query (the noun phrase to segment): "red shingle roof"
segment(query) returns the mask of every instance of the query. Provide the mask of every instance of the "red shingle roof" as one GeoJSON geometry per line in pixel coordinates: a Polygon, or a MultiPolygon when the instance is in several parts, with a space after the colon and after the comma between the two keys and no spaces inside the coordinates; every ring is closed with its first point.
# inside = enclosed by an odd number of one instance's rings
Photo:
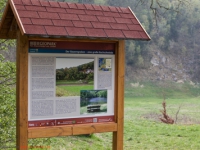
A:
{"type": "Polygon", "coordinates": [[[130,8],[107,6],[94,5],[90,4],[71,3],[50,1],[36,0],[9,0],[8,4],[1,21],[0,26],[0,38],[9,38],[10,34],[6,36],[6,32],[9,33],[11,27],[8,27],[4,24],[8,24],[12,25],[13,19],[9,19],[14,17],[22,33],[26,35],[47,36],[52,37],[56,36],[67,37],[95,38],[127,39],[150,40],[150,38],[130,8]],[[10,14],[10,16],[7,15],[10,14]]]}

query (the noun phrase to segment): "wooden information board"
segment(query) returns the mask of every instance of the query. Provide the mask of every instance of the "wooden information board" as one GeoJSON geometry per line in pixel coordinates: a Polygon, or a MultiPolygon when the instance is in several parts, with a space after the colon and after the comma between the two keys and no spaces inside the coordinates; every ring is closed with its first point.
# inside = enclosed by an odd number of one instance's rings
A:
{"type": "MultiPolygon", "coordinates": [[[[123,138],[124,116],[124,47],[124,41],[122,40],[109,41],[105,40],[84,40],[76,39],[72,40],[66,39],[62,39],[28,38],[24,35],[23,37],[18,31],[17,38],[17,143],[18,149],[28,149],[28,138],[35,138],[52,137],[74,135],[108,132],[113,132],[113,150],[123,150],[123,138]],[[87,112],[89,115],[92,111],[95,116],[92,115],[87,116],[81,116],[77,115],[68,117],[53,118],[49,117],[49,119],[43,118],[38,113],[31,112],[30,109],[33,110],[37,107],[36,100],[30,101],[33,96],[33,87],[30,82],[38,80],[30,76],[30,66],[31,68],[30,62],[31,56],[45,56],[47,55],[60,57],[60,56],[65,54],[60,54],[52,49],[47,52],[41,51],[44,50],[37,47],[37,43],[42,41],[48,43],[52,42],[57,43],[68,43],[68,50],[73,50],[73,46],[74,47],[80,51],[82,48],[82,53],[87,53],[87,50],[95,54],[89,55],[76,55],[79,59],[83,56],[87,57],[91,56],[96,58],[97,54],[97,63],[103,55],[107,56],[106,52],[110,52],[110,47],[111,49],[112,55],[108,55],[108,62],[114,59],[112,67],[114,71],[110,78],[113,79],[112,86],[111,90],[108,87],[106,91],[112,90],[113,96],[113,103],[109,107],[113,108],[110,113],[108,108],[103,114],[99,113],[100,106],[94,105],[88,105],[87,112]],[[104,50],[104,54],[99,55],[96,53],[100,53],[100,49],[104,50]],[[95,121],[83,122],[86,120],[92,119],[95,117],[95,121]],[[30,114],[33,113],[33,117],[32,121],[30,114]],[[34,49],[34,44],[36,44],[36,46],[34,49]],[[53,55],[49,53],[53,52],[53,55]],[[37,116],[40,116],[38,120],[37,116]],[[69,119],[67,120],[61,120],[63,119],[69,119]],[[30,46],[32,43],[32,47],[30,46]]],[[[100,85],[95,83],[94,86],[96,91],[100,85]]],[[[97,81],[99,76],[96,74],[95,80],[97,81]]],[[[65,53],[68,53],[65,48],[65,53]]],[[[107,101],[111,100],[108,97],[107,101]]],[[[38,92],[36,89],[36,93],[38,92]]],[[[108,101],[106,104],[108,105],[108,101]]]]}

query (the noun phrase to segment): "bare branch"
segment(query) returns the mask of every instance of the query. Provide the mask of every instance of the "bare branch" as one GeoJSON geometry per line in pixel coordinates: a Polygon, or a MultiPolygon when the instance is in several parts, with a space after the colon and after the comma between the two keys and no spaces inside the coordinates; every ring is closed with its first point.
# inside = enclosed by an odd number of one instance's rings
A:
{"type": "Polygon", "coordinates": [[[151,3],[150,8],[152,11],[154,15],[154,19],[156,22],[156,27],[158,24],[157,19],[158,15],[157,12],[157,8],[155,8],[153,7],[154,1],[155,0],[151,0],[151,3]]]}
{"type": "Polygon", "coordinates": [[[142,2],[139,0],[135,7],[136,10],[137,6],[142,2]]]}
{"type": "Polygon", "coordinates": [[[178,116],[180,109],[182,106],[183,105],[180,105],[176,113],[175,118],[175,125],[177,121],[178,120],[178,116]]]}
{"type": "Polygon", "coordinates": [[[159,0],[156,0],[157,3],[160,8],[163,8],[167,10],[170,10],[170,8],[166,7],[161,4],[160,4],[159,0]]]}
{"type": "Polygon", "coordinates": [[[172,11],[178,13],[179,13],[180,9],[181,6],[183,5],[187,6],[190,5],[190,1],[188,0],[173,0],[170,2],[174,4],[174,8],[169,6],[166,6],[165,3],[164,5],[162,1],[158,0],[151,0],[150,2],[148,1],[142,0],[138,0],[137,3],[136,7],[135,8],[139,5],[139,4],[144,5],[146,1],[146,5],[148,2],[149,7],[152,11],[154,16],[155,21],[156,19],[156,25],[157,23],[157,19],[168,11],[172,11]]]}

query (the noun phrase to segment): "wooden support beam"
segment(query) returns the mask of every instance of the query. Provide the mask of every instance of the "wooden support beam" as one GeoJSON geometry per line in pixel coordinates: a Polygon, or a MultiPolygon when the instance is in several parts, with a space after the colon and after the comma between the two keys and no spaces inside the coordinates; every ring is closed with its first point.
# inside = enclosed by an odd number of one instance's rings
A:
{"type": "Polygon", "coordinates": [[[16,38],[17,28],[18,27],[17,24],[16,20],[13,16],[12,22],[9,29],[8,34],[9,38],[16,38]]]}
{"type": "Polygon", "coordinates": [[[115,64],[116,71],[115,72],[115,110],[115,118],[117,125],[117,131],[115,132],[113,132],[113,150],[123,150],[123,141],[124,119],[124,85],[125,67],[125,43],[122,39],[121,41],[119,41],[116,49],[115,58],[116,61],[115,64]]]}
{"type": "Polygon", "coordinates": [[[114,40],[102,39],[96,39],[80,38],[65,38],[61,37],[63,38],[53,37],[49,37],[49,38],[38,36],[31,36],[30,35],[29,40],[40,41],[67,41],[67,42],[69,41],[74,42],[72,41],[81,42],[87,42],[94,43],[92,42],[103,43],[114,43],[118,42],[118,40],[114,40]]]}
{"type": "Polygon", "coordinates": [[[114,123],[96,123],[77,125],[58,126],[52,127],[47,127],[29,128],[28,131],[28,138],[39,138],[50,137],[67,136],[72,135],[89,134],[95,133],[110,132],[117,131],[117,124],[113,122],[114,123]]]}
{"type": "Polygon", "coordinates": [[[16,124],[17,140],[16,147],[17,145],[17,150],[21,150],[21,149],[25,150],[28,149],[28,40],[26,36],[22,36],[19,30],[17,33],[17,63],[16,61],[17,67],[17,82],[16,87],[17,91],[16,102],[16,113],[17,122],[16,124]]]}
{"type": "Polygon", "coordinates": [[[30,128],[28,130],[28,138],[42,138],[51,137],[66,136],[72,135],[73,131],[72,126],[68,125],[69,126],[61,126],[57,127],[59,126],[51,127],[46,127],[30,128]]]}
{"type": "Polygon", "coordinates": [[[7,16],[7,12],[9,12],[10,8],[10,7],[9,3],[7,3],[4,9],[4,12],[2,18],[1,16],[0,28],[0,32],[2,30],[2,26],[4,25],[1,23],[5,21],[7,16]]]}
{"type": "Polygon", "coordinates": [[[117,131],[117,124],[115,123],[96,123],[96,124],[80,125],[79,126],[75,125],[73,129],[73,135],[86,134],[98,133],[109,132],[117,131]]]}

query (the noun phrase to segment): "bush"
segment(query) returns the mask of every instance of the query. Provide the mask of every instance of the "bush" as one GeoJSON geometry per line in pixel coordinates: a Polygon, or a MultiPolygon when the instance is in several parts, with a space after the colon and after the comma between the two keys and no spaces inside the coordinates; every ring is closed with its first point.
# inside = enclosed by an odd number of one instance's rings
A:
{"type": "Polygon", "coordinates": [[[16,115],[15,91],[15,86],[14,88],[15,82],[15,76],[16,68],[14,63],[5,61],[3,56],[1,54],[0,57],[0,102],[0,149],[3,149],[9,147],[14,147],[15,142],[16,138],[16,115]]]}

